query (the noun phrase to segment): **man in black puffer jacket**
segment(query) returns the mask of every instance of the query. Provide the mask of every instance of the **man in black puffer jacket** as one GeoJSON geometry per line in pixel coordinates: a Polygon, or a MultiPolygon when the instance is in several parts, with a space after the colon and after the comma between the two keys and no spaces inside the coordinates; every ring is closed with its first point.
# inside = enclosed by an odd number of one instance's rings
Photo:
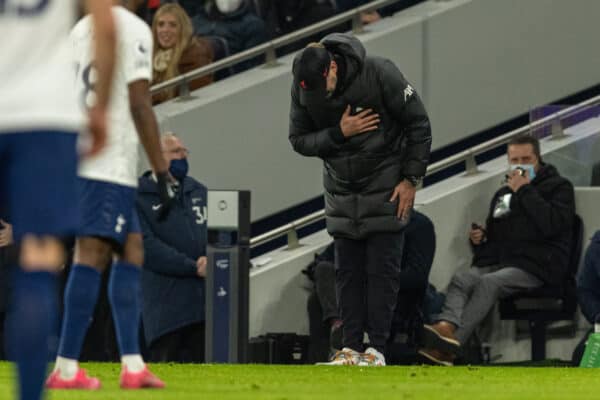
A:
{"type": "Polygon", "coordinates": [[[492,200],[485,228],[474,223],[471,230],[470,239],[474,251],[473,268],[456,273],[449,285],[443,309],[436,324],[424,326],[426,348],[420,351],[420,355],[437,364],[451,365],[459,348],[470,336],[500,298],[544,285],[559,286],[567,279],[575,205],[573,185],[560,175],[554,166],[542,162],[538,140],[530,135],[514,138],[508,145],[508,157],[511,170],[507,177],[506,185],[496,192],[492,200]]]}
{"type": "Polygon", "coordinates": [[[336,260],[336,283],[343,326],[343,350],[332,360],[332,364],[384,365],[384,353],[398,294],[400,266],[404,237],[403,230],[409,219],[416,189],[426,171],[431,145],[430,123],[422,103],[415,91],[392,62],[382,58],[368,56],[359,40],[348,34],[327,35],[320,43],[311,44],[295,57],[293,69],[294,81],[292,86],[289,137],[294,150],[305,156],[316,156],[324,161],[324,179],[327,228],[335,240],[336,260]],[[369,335],[370,347],[362,354],[364,331],[369,335]]]}

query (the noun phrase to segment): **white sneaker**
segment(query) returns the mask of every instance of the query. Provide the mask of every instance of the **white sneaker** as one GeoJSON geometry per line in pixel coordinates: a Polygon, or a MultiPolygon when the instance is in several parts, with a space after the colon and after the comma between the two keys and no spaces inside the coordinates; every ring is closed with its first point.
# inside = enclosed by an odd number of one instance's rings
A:
{"type": "Polygon", "coordinates": [[[318,363],[315,365],[357,365],[361,354],[349,348],[344,348],[336,352],[332,358],[331,361],[327,362],[318,363]]]}
{"type": "Polygon", "coordinates": [[[360,353],[359,357],[358,366],[386,366],[384,355],[379,352],[375,349],[371,347],[366,349],[365,353],[360,353]]]}

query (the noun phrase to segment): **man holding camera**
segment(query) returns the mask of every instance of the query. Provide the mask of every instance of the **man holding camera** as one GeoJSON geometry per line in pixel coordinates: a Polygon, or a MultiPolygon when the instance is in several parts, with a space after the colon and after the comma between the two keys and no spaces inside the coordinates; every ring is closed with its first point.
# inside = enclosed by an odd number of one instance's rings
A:
{"type": "Polygon", "coordinates": [[[571,245],[571,233],[575,210],[574,190],[572,184],[560,175],[554,166],[542,162],[539,141],[532,136],[521,136],[510,141],[508,145],[508,158],[510,170],[506,177],[506,184],[493,195],[486,228],[473,222],[470,233],[470,240],[474,253],[473,268],[456,273],[449,285],[443,310],[435,324],[424,326],[425,348],[418,352],[429,361],[442,365],[452,365],[457,352],[493,307],[498,299],[547,284],[552,285],[560,284],[566,275],[571,245]]]}

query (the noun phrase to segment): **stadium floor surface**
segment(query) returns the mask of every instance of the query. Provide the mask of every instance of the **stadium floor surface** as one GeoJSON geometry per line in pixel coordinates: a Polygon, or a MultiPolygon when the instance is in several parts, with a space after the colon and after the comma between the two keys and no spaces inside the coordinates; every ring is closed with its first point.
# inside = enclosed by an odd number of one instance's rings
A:
{"type": "MultiPolygon", "coordinates": [[[[90,373],[99,377],[103,383],[103,389],[96,392],[70,391],[54,391],[46,398],[50,400],[65,399],[69,400],[90,399],[117,400],[142,399],[147,400],[228,399],[267,399],[272,400],[315,399],[386,399],[487,399],[594,399],[600,392],[600,371],[591,369],[567,368],[502,367],[395,367],[373,368],[348,367],[240,365],[175,365],[171,364],[153,365],[152,370],[165,380],[168,388],[161,390],[122,391],[118,387],[119,365],[91,363],[83,365],[90,373]]],[[[12,399],[12,367],[7,363],[0,363],[0,399],[12,399]]]]}

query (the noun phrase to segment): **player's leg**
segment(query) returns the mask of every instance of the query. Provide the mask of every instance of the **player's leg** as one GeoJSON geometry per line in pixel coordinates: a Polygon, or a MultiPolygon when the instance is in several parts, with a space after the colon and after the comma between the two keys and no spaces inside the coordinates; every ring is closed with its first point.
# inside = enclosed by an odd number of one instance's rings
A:
{"type": "Polygon", "coordinates": [[[67,388],[98,389],[100,385],[99,379],[88,377],[85,371],[80,369],[78,362],[85,337],[94,312],[100,290],[102,273],[110,263],[112,256],[112,243],[104,239],[93,237],[79,237],[76,242],[74,259],[64,292],[64,311],[60,342],[54,372],[48,379],[47,386],[54,389],[67,388]]]}
{"type": "Polygon", "coordinates": [[[17,363],[21,399],[40,399],[48,360],[49,339],[57,330],[58,300],[58,287],[55,273],[64,263],[65,253],[60,237],[75,234],[77,218],[76,209],[72,203],[76,196],[76,173],[77,159],[75,134],[63,132],[32,132],[4,135],[0,138],[4,143],[0,156],[3,175],[2,190],[6,191],[9,221],[13,226],[14,240],[21,243],[20,265],[15,271],[12,283],[11,305],[7,319],[7,346],[17,363]]]}
{"type": "Polygon", "coordinates": [[[122,188],[118,185],[87,179],[78,179],[79,201],[81,217],[78,238],[76,244],[74,262],[65,289],[64,312],[59,349],[54,371],[47,380],[47,387],[55,389],[97,389],[101,386],[98,379],[87,376],[86,372],[79,368],[78,360],[87,331],[95,309],[101,284],[101,274],[111,262],[114,250],[125,240],[125,222],[122,215],[123,201],[122,188]]]}
{"type": "Polygon", "coordinates": [[[109,282],[108,292],[122,361],[121,387],[130,389],[143,388],[161,388],[165,385],[149,371],[144,362],[140,353],[139,342],[140,312],[140,276],[143,263],[143,247],[142,236],[136,212],[132,207],[129,230],[122,254],[113,265],[109,282]]]}
{"type": "Polygon", "coordinates": [[[26,236],[21,239],[21,247],[20,268],[16,268],[13,272],[12,280],[13,290],[11,294],[11,305],[7,318],[6,326],[7,332],[6,337],[9,356],[17,362],[19,381],[19,390],[21,399],[40,399],[48,362],[50,338],[58,333],[58,286],[56,271],[64,259],[64,250],[61,243],[53,238],[39,238],[35,236],[26,236]]]}
{"type": "Polygon", "coordinates": [[[127,237],[122,253],[113,264],[108,285],[108,295],[110,303],[123,366],[134,372],[141,372],[145,366],[140,354],[139,341],[140,311],[139,303],[141,266],[143,262],[143,250],[141,233],[131,233],[127,237]]]}

